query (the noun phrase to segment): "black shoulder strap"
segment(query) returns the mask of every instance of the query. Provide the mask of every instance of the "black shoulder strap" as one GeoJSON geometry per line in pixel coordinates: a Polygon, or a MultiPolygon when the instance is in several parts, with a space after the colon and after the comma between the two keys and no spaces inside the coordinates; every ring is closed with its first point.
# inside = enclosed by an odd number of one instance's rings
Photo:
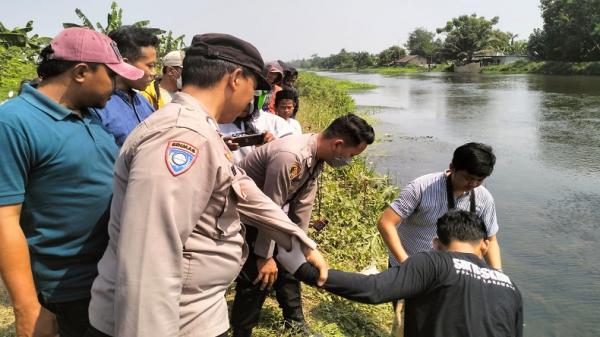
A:
{"type": "MultiPolygon", "coordinates": [[[[454,209],[456,207],[453,193],[453,189],[451,179],[451,174],[446,177],[447,202],[448,204],[448,210],[454,209]]],[[[473,188],[470,193],[470,212],[474,214],[476,213],[476,208],[475,193],[473,188]]]]}

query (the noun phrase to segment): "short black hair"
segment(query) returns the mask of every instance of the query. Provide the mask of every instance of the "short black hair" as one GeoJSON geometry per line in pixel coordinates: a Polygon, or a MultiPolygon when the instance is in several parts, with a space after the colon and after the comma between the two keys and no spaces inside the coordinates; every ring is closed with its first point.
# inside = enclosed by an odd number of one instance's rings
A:
{"type": "Polygon", "coordinates": [[[191,51],[186,53],[183,61],[182,80],[182,84],[185,85],[190,84],[198,87],[205,88],[211,87],[217,83],[227,74],[231,73],[237,69],[242,68],[244,77],[253,76],[255,75],[247,68],[224,60],[213,58],[208,58],[202,55],[193,54],[191,51]]]}
{"type": "Polygon", "coordinates": [[[347,145],[353,146],[357,146],[362,143],[371,144],[374,142],[374,130],[364,119],[354,114],[351,113],[337,118],[323,131],[324,136],[329,139],[337,137],[342,138],[347,145]]]}
{"type": "Polygon", "coordinates": [[[292,90],[284,89],[277,92],[275,98],[275,106],[279,106],[278,105],[280,101],[286,99],[295,101],[294,102],[294,104],[296,104],[295,100],[299,97],[296,96],[298,96],[297,92],[296,92],[292,90]]]}
{"type": "Polygon", "coordinates": [[[131,63],[137,60],[142,56],[140,48],[152,46],[158,49],[159,39],[155,34],[155,30],[149,28],[137,27],[129,25],[125,25],[109,33],[109,37],[116,42],[118,48],[123,58],[127,58],[131,63]]]}
{"type": "Polygon", "coordinates": [[[449,245],[451,241],[472,242],[476,242],[482,239],[486,239],[488,236],[487,230],[483,221],[480,217],[473,213],[459,209],[450,210],[437,220],[437,236],[441,243],[445,245],[449,245]]]}
{"type": "Polygon", "coordinates": [[[491,146],[480,143],[471,142],[458,147],[454,152],[452,162],[453,169],[457,171],[461,170],[465,170],[470,174],[480,177],[487,177],[492,174],[496,159],[491,146]]]}
{"type": "Polygon", "coordinates": [[[69,61],[52,59],[51,56],[54,52],[51,45],[47,45],[40,53],[38,60],[37,73],[39,78],[44,79],[48,79],[62,74],[73,68],[76,65],[80,63],[86,63],[94,71],[97,69],[98,63],[83,62],[75,61],[69,61]]]}

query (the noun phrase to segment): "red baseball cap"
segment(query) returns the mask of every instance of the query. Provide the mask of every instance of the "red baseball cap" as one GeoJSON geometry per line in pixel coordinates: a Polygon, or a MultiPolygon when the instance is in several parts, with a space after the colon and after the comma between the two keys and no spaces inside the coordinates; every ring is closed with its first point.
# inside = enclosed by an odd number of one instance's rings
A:
{"type": "Polygon", "coordinates": [[[64,29],[52,40],[50,44],[53,51],[49,58],[59,60],[98,63],[102,63],[119,75],[130,80],[136,80],[141,78],[145,75],[143,71],[125,62],[120,54],[116,43],[107,36],[88,28],[76,27],[64,29]]]}

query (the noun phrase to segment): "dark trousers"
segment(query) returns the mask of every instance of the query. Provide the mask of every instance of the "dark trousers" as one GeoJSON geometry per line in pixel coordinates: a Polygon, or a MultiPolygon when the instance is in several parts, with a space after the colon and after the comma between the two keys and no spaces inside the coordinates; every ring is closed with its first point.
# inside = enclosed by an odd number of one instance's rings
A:
{"type": "MultiPolygon", "coordinates": [[[[242,269],[236,281],[236,292],[232,308],[231,319],[231,324],[234,331],[234,336],[250,336],[252,330],[258,323],[261,309],[269,292],[268,290],[260,290],[260,284],[252,285],[258,274],[256,262],[257,257],[251,253],[242,269]]],[[[284,319],[288,321],[304,322],[304,317],[302,309],[300,283],[277,262],[278,272],[278,276],[276,281],[273,286],[279,306],[282,310],[284,319]]]]}
{"type": "Polygon", "coordinates": [[[59,337],[82,337],[85,333],[89,325],[88,309],[90,300],[90,298],[60,303],[48,303],[40,299],[42,306],[53,313],[56,317],[59,329],[59,337]]]}

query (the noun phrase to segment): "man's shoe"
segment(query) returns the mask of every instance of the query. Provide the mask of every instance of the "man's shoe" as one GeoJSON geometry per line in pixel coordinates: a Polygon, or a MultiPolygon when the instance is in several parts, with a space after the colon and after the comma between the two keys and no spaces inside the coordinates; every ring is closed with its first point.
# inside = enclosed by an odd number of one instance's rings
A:
{"type": "Polygon", "coordinates": [[[306,337],[323,337],[323,335],[319,333],[313,332],[309,325],[304,321],[284,320],[284,324],[285,328],[295,335],[306,337]]]}

